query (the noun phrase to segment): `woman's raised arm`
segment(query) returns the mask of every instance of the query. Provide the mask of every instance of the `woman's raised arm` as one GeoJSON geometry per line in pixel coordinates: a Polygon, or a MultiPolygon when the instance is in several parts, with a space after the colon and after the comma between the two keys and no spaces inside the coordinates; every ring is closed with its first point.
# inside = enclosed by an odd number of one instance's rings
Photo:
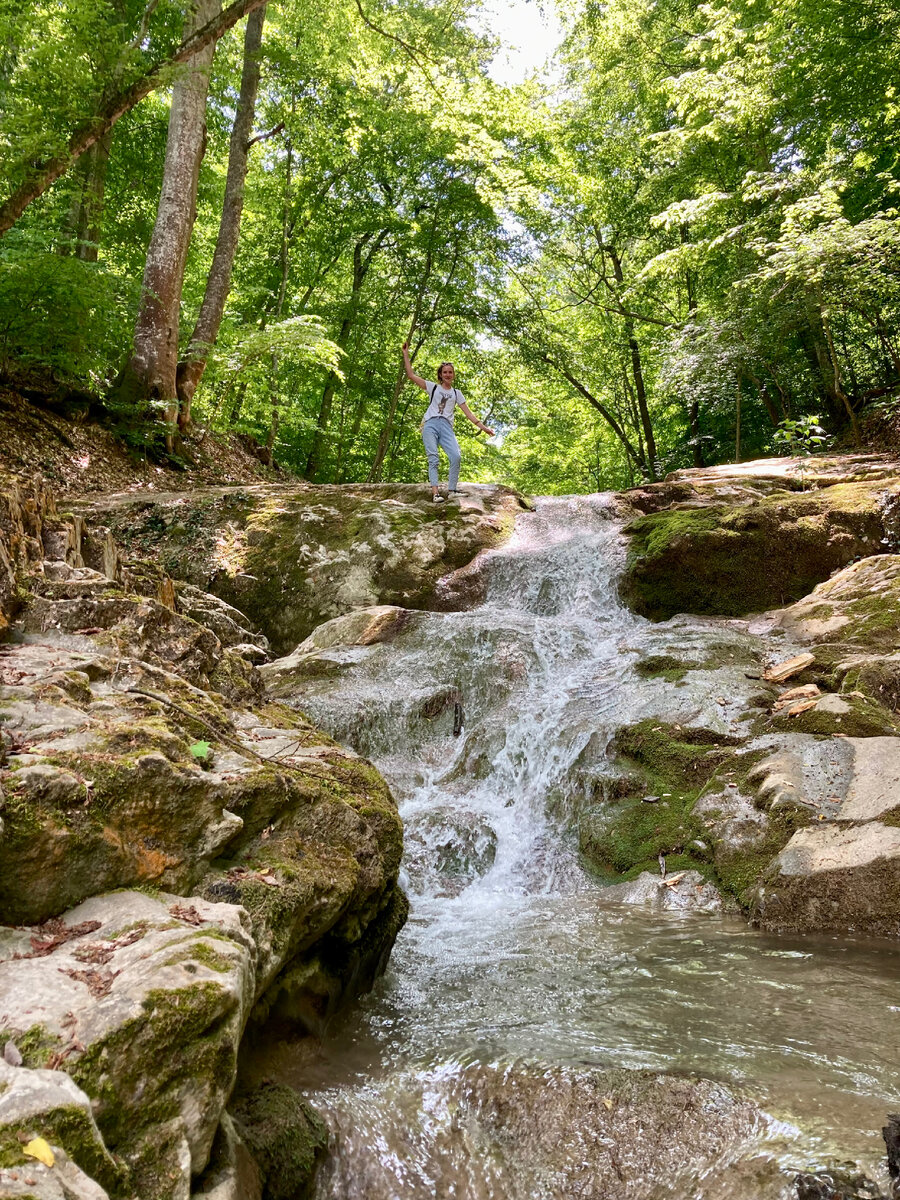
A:
{"type": "Polygon", "coordinates": [[[407,377],[416,385],[426,391],[426,385],[425,380],[415,374],[412,369],[409,355],[408,342],[403,342],[402,349],[405,370],[407,377]]]}

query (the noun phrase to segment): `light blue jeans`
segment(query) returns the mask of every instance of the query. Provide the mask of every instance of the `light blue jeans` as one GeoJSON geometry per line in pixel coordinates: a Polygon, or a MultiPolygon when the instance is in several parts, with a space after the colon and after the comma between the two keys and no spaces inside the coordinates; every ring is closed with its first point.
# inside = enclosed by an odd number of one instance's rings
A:
{"type": "Polygon", "coordinates": [[[457,489],[461,460],[461,453],[451,423],[442,417],[433,417],[424,423],[422,434],[427,456],[429,481],[433,487],[439,484],[439,460],[438,447],[443,448],[449,461],[449,490],[457,489]]]}

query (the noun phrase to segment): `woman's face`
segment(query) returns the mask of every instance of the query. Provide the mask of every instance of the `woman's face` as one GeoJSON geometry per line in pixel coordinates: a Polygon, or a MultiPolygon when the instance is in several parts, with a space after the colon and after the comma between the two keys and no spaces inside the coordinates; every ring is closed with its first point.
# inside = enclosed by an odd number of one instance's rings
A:
{"type": "Polygon", "coordinates": [[[439,382],[445,387],[452,387],[455,377],[455,370],[452,364],[444,364],[439,373],[439,382]]]}

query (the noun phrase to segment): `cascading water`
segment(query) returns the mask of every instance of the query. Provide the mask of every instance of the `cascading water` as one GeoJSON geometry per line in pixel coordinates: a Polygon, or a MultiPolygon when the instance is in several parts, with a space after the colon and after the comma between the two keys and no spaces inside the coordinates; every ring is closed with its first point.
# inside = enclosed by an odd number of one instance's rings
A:
{"type": "Polygon", "coordinates": [[[681,618],[656,627],[626,611],[616,592],[624,545],[609,497],[547,499],[519,520],[513,540],[486,560],[487,600],[475,612],[417,615],[392,643],[335,650],[335,674],[310,683],[298,702],[320,725],[376,762],[397,795],[406,829],[405,877],[413,908],[384,979],[319,1047],[273,1046],[264,1067],[305,1090],[332,1127],[333,1153],[318,1179],[317,1200],[385,1200],[661,1196],[728,1198],[786,1196],[789,1176],[771,1164],[801,1164],[849,1153],[873,1169],[882,1152],[876,1131],[892,1102],[900,1006],[900,964],[863,943],[766,938],[732,918],[689,913],[651,914],[604,903],[597,884],[581,870],[566,827],[603,770],[614,729],[649,715],[733,733],[755,684],[736,668],[723,698],[723,671],[693,670],[688,688],[640,677],[633,664],[650,653],[740,662],[762,647],[743,623],[681,618]],[[604,1114],[613,1110],[604,1070],[636,1067],[697,1074],[748,1090],[777,1118],[759,1126],[715,1083],[704,1102],[721,1115],[723,1138],[716,1167],[692,1165],[689,1127],[644,1162],[619,1163],[604,1114]]]}

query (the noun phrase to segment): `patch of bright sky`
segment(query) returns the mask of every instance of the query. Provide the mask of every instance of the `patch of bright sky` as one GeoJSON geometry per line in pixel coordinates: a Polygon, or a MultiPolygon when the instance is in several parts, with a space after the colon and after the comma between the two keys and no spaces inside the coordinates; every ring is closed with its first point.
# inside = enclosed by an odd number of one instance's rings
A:
{"type": "Polygon", "coordinates": [[[490,73],[497,83],[504,85],[519,84],[536,71],[541,72],[547,66],[562,38],[563,31],[552,0],[484,0],[478,18],[473,22],[480,31],[500,39],[500,46],[490,68],[490,73]]]}

